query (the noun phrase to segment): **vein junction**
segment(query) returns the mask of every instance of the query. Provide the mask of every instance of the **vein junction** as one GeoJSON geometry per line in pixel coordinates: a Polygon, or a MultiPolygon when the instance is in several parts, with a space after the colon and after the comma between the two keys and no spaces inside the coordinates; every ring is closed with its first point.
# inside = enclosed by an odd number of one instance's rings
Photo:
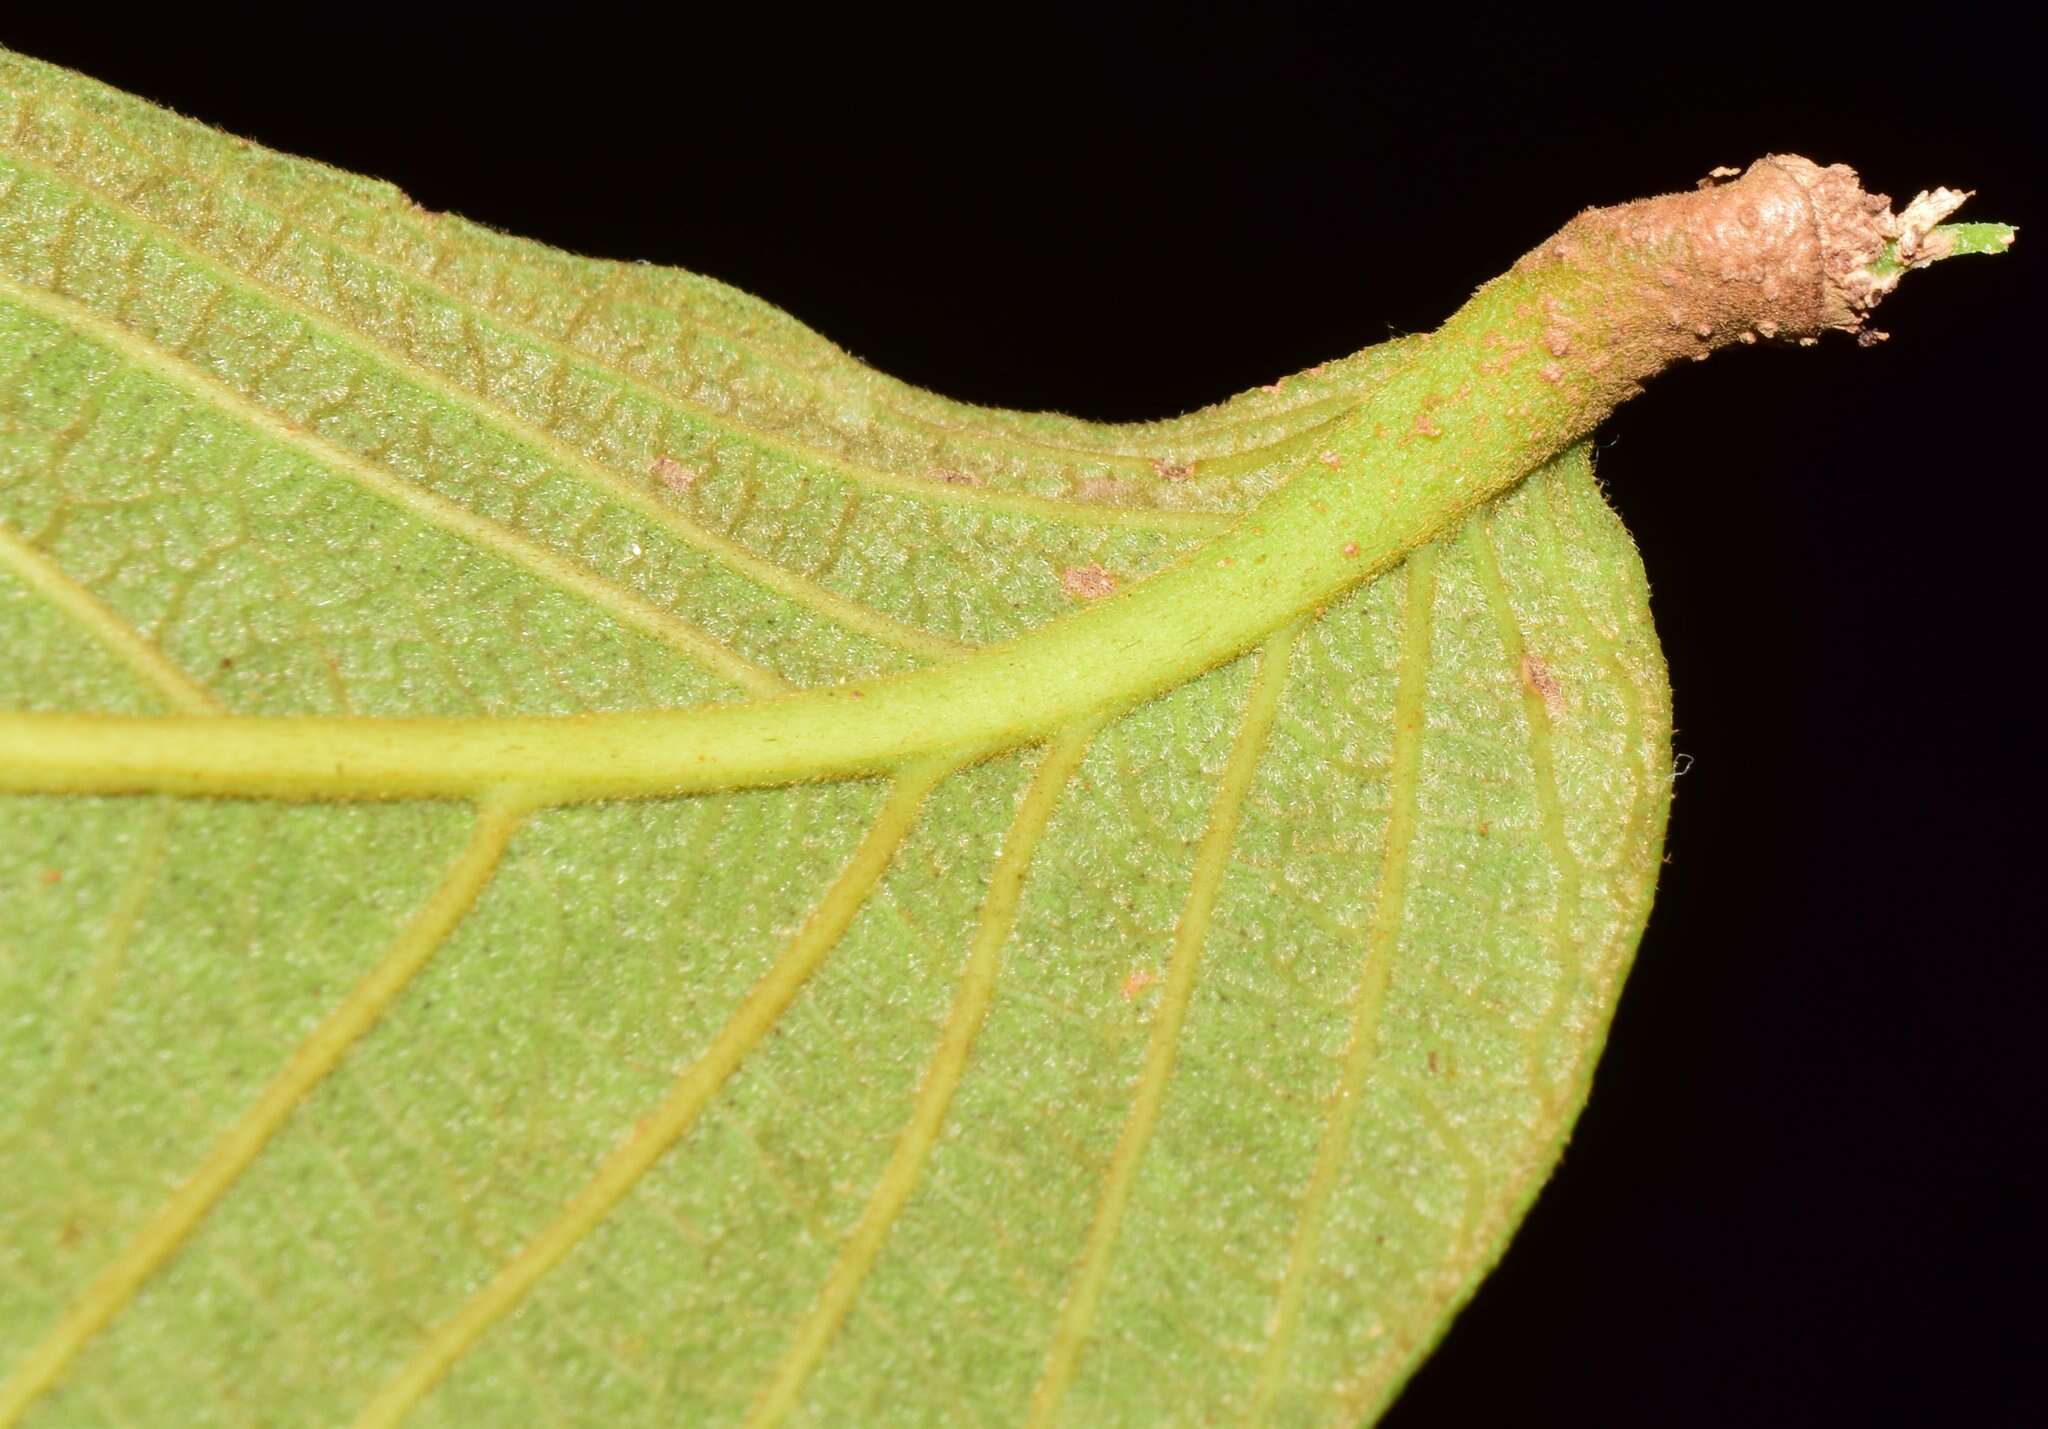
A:
{"type": "MultiPolygon", "coordinates": [[[[136,717],[42,712],[0,713],[0,792],[325,800],[462,799],[478,809],[469,838],[360,983],[341,1000],[0,1385],[0,1426],[38,1404],[88,1345],[190,1239],[301,1104],[381,1020],[473,905],[531,810],[574,801],[640,799],[874,776],[889,780],[879,813],[816,900],[761,942],[762,970],[719,1018],[570,1194],[545,1206],[397,1345],[360,1423],[396,1424],[520,1309],[679,1145],[706,1143],[706,1109],[765,1046],[891,873],[943,782],[971,762],[1026,748],[1027,787],[983,826],[994,873],[960,911],[927,1057],[905,1062],[906,1106],[822,1224],[816,1291],[770,1326],[747,1414],[765,1427],[799,1410],[861,1326],[854,1307],[877,1302],[929,1189],[945,1180],[956,1102],[1027,979],[1014,976],[1024,882],[1052,849],[1055,812],[1096,793],[1080,771],[1093,738],[1135,708],[1250,650],[1259,663],[1227,760],[1210,760],[1175,857],[1188,872],[1187,896],[1161,920],[1164,979],[1131,1052],[1132,1084],[1111,1096],[1096,1196],[1073,1201],[1081,1230],[1048,1273],[1023,1372],[1033,1423],[1053,1423],[1082,1401],[1144,1216],[1148,1166],[1192,1175],[1167,1098],[1200,1063],[1205,940],[1219,908],[1251,881],[1240,840],[1265,750],[1290,736],[1280,711],[1290,672],[1311,663],[1305,631],[1352,588],[1399,567],[1401,605],[1387,765],[1358,775],[1361,845],[1334,828],[1302,867],[1377,867],[1364,912],[1330,938],[1326,960],[1353,967],[1348,997],[1332,997],[1331,1096],[1307,1105],[1305,1149],[1288,1174],[1293,1205],[1248,1276],[1261,1286],[1260,1329],[1237,1328],[1239,1398],[1257,1416],[1314,1377],[1331,1335],[1320,1314],[1368,1120],[1361,1110],[1367,1083],[1410,1074],[1390,1062],[1393,966],[1425,915],[1409,886],[1459,892],[1425,858],[1447,819],[1425,753],[1424,689],[1435,642],[1463,638],[1465,627],[1430,616],[1445,535],[1571,434],[1557,427],[1505,438],[1506,419],[1436,400],[1461,350],[1418,338],[1373,376],[1373,390],[1318,396],[1292,415],[1250,410],[1173,427],[1189,459],[1264,461],[1291,481],[1242,518],[1129,516],[1210,540],[1164,570],[1018,637],[971,651],[846,598],[670,511],[532,412],[499,403],[486,375],[427,369],[396,325],[367,338],[255,256],[232,272],[144,195],[52,172],[186,265],[295,316],[635,510],[809,616],[929,662],[921,668],[799,690],[758,649],[601,574],[582,556],[387,468],[379,452],[304,431],[159,333],[124,326],[125,309],[0,274],[0,300],[101,348],[245,429],[580,599],[725,682],[734,703],[552,718],[259,718],[235,714],[26,534],[0,525],[0,564],[127,668],[172,714],[136,717]]],[[[331,217],[330,257],[405,286],[408,316],[435,306],[499,324],[487,344],[523,339],[569,381],[605,367],[626,399],[689,408],[656,374],[579,353],[574,332],[509,317],[450,278],[413,281],[331,217]]],[[[1549,728],[1554,687],[1533,680],[1516,692],[1540,779],[1539,853],[1562,873],[1547,934],[1574,979],[1572,912],[1606,873],[1574,864],[1559,770],[1571,730],[1549,728]]],[[[1145,466],[1149,438],[996,414],[958,439],[1036,463],[1090,442],[1126,467],[1145,466]]],[[[876,502],[932,503],[1000,520],[1049,517],[1018,491],[926,490],[903,472],[873,480],[840,450],[816,454],[824,478],[877,486],[876,502]]],[[[938,440],[962,412],[859,383],[838,367],[811,382],[791,359],[773,377],[823,404],[883,393],[892,440],[938,440]]],[[[1654,844],[1656,711],[1629,728],[1649,752],[1633,785],[1636,843],[1654,844]]],[[[1498,571],[1488,592],[1508,670],[1531,663],[1498,571]]],[[[1462,1146],[1472,1127],[1428,1103],[1436,1136],[1462,1146]]],[[[1478,705],[1503,662],[1495,649],[1462,694],[1478,705]]],[[[1289,908],[1304,929],[1329,916],[1319,890],[1289,908]]],[[[622,307],[659,305],[632,274],[620,278],[622,307]]],[[[1453,1261],[1479,1254],[1466,1198],[1453,1261]]],[[[771,436],[733,419],[735,442],[765,449],[771,436]]],[[[1566,980],[1549,1011],[1561,1019],[1580,984],[1566,980]]],[[[1479,1152],[1458,1161],[1477,1193],[1479,1152]]],[[[1116,525],[1099,510],[1058,518],[1116,525]]],[[[1531,1051],[1527,1081],[1551,1075],[1531,1051]]]]}

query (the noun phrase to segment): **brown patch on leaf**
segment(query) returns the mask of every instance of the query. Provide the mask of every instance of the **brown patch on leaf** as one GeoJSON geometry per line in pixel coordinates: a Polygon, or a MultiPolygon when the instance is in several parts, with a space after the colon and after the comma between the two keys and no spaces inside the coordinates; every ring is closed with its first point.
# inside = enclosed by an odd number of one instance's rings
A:
{"type": "Polygon", "coordinates": [[[942,484],[969,487],[980,487],[986,484],[985,478],[951,468],[936,468],[930,474],[930,479],[942,484]]]}
{"type": "Polygon", "coordinates": [[[1561,687],[1556,677],[1542,660],[1534,656],[1524,654],[1521,664],[1521,675],[1525,684],[1541,697],[1547,711],[1554,718],[1561,716],[1565,708],[1561,687]]]}
{"type": "Polygon", "coordinates": [[[1413,430],[1420,435],[1431,437],[1436,437],[1442,435],[1442,428],[1425,413],[1418,415],[1415,421],[1413,430]]]}
{"type": "Polygon", "coordinates": [[[1070,597],[1079,600],[1097,600],[1115,592],[1118,582],[1114,575],[1099,564],[1092,563],[1086,566],[1068,567],[1060,573],[1060,585],[1070,597]]]}
{"type": "Polygon", "coordinates": [[[1193,463],[1172,461],[1164,458],[1155,458],[1152,462],[1155,471],[1161,478],[1170,482],[1185,482],[1193,476],[1193,463]]]}
{"type": "Polygon", "coordinates": [[[701,477],[701,473],[665,453],[657,456],[650,469],[653,478],[669,489],[680,494],[688,491],[701,477]]]}

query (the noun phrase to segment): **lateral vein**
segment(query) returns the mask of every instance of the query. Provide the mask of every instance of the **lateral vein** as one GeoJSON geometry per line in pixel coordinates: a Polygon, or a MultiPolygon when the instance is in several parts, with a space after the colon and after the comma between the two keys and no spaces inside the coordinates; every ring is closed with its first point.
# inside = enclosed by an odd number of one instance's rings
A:
{"type": "Polygon", "coordinates": [[[270,440],[344,476],[381,499],[511,561],[584,598],[614,618],[691,657],[734,684],[754,694],[785,693],[790,683],[739,655],[692,624],[530,538],[510,530],[389,471],[310,431],[302,430],[145,337],[68,298],[23,284],[0,274],[0,297],[87,337],[135,365],[221,411],[270,440]]]}
{"type": "MultiPolygon", "coordinates": [[[[578,363],[664,406],[747,442],[769,454],[806,463],[844,481],[934,501],[1010,511],[1077,525],[1129,527],[1171,533],[1198,534],[1222,529],[1235,520],[1235,513],[1084,504],[1025,494],[959,486],[858,463],[830,449],[784,437],[713,406],[659,388],[613,364],[558,345],[541,334],[527,331],[527,340],[552,349],[558,362],[574,353],[578,363]]],[[[386,356],[415,380],[482,414],[492,423],[569,454],[565,463],[634,503],[681,538],[734,564],[747,563],[749,576],[787,582],[792,590],[808,581],[689,520],[568,448],[438,373],[393,354],[386,356]]],[[[11,152],[7,160],[56,186],[124,210],[132,222],[222,282],[256,289],[303,321],[358,351],[382,351],[369,338],[246,272],[225,272],[207,253],[136,210],[130,203],[96,188],[81,190],[71,175],[11,152]]],[[[957,645],[815,586],[806,602],[829,600],[863,612],[869,624],[895,627],[899,639],[930,642],[947,648],[926,653],[958,653],[957,645]]],[[[402,283],[443,293],[431,280],[378,263],[380,270],[402,283]]],[[[507,330],[521,330],[495,311],[455,300],[472,319],[482,310],[507,330]]]]}
{"type": "Polygon", "coordinates": [[[888,1238],[897,1217],[921,1179],[993,997],[1001,965],[1001,952],[1011,933],[1037,845],[1098,727],[1099,720],[1057,739],[1047,749],[1020,804],[991,877],[953,1005],[937,1049],[921,1083],[911,1115],[857,1225],[842,1244],[837,1261],[745,1422],[749,1429],[764,1429],[781,1421],[795,1405],[804,1386],[829,1347],[888,1238]]]}
{"type": "Polygon", "coordinates": [[[481,805],[467,843],[433,893],[391,943],[373,969],[294,1051],[287,1063],[113,1261],[100,1272],[0,1386],[0,1429],[10,1429],[59,1378],[79,1353],[172,1258],[303,1101],[380,1018],[466,914],[488,882],[530,805],[510,797],[481,805]]]}
{"type": "Polygon", "coordinates": [[[77,624],[144,681],[179,714],[204,716],[224,713],[222,704],[124,619],[61,568],[53,558],[0,523],[0,565],[14,572],[22,581],[77,624]]]}
{"type": "Polygon", "coordinates": [[[1379,878],[1365,940],[1365,962],[1353,1000],[1353,1025],[1338,1083],[1329,1100],[1324,1128],[1275,1304],[1268,1341],[1246,1423],[1264,1424],[1282,1383],[1298,1329],[1308,1283],[1316,1270],[1331,1200],[1343,1170],[1367,1081],[1376,1057],[1379,1020],[1404,915],[1406,887],[1417,821],[1427,673],[1430,655],[1437,554],[1434,546],[1413,551],[1405,566],[1401,651],[1394,707],[1394,738],[1390,776],[1390,809],[1382,840],[1379,878]]]}
{"type": "Polygon", "coordinates": [[[49,1115],[64,1089],[86,1062],[88,1050],[117,988],[138,925],[166,861],[170,830],[177,806],[168,800],[159,801],[138,834],[130,867],[101,926],[100,947],[68,1020],[63,1045],[39,1088],[25,1100],[12,1126],[0,1133],[0,1149],[15,1146],[49,1115]]]}
{"type": "MultiPolygon", "coordinates": [[[[729,569],[818,614],[899,649],[938,658],[956,656],[968,647],[892,618],[826,588],[697,523],[657,495],[652,487],[626,480],[549,433],[432,368],[421,365],[248,271],[226,268],[202,248],[143,214],[130,202],[90,187],[35,161],[10,152],[6,160],[87,202],[119,209],[142,235],[179,253],[223,289],[254,293],[325,338],[391,369],[570,472],[729,569]]],[[[392,277],[410,281],[386,268],[392,277]]]]}
{"type": "Polygon", "coordinates": [[[1114,1152],[1080,1262],[1071,1281],[1041,1377],[1030,1402],[1028,1424],[1051,1425],[1070,1386],[1095,1321],[1102,1290],[1139,1167],[1155,1129],[1172,1075],[1222,880],[1233,852],[1242,811],[1276,718],[1299,625],[1278,631],[1261,649],[1259,667],[1196,856],[1191,886],[1176,930],[1165,983],[1151,1029],[1144,1063],[1124,1128],[1114,1152]]]}
{"type": "Polygon", "coordinates": [[[378,1429],[398,1423],[491,1327],[506,1315],[601,1222],[661,1158],[690,1131],[705,1106],[778,1020],[835,946],[899,852],[930,793],[954,766],[932,763],[903,773],[861,843],[812,913],[706,1050],[679,1075],[666,1096],[608,1155],[566,1206],[451,1316],[429,1331],[404,1367],[368,1402],[356,1420],[357,1429],[378,1429]]]}
{"type": "MultiPolygon", "coordinates": [[[[1524,673],[1519,680],[1543,842],[1554,868],[1557,883],[1555,903],[1546,936],[1559,983],[1531,1040],[1532,1062],[1543,1055],[1575,998],[1581,974],[1570,924],[1577,913],[1583,879],[1582,865],[1571,847],[1565,826],[1554,745],[1554,719],[1548,699],[1524,673]]],[[[1470,524],[1460,539],[1471,551],[1510,668],[1525,673],[1531,668],[1527,643],[1511,605],[1493,541],[1490,514],[1470,524]]],[[[1547,1105],[1553,1100],[1552,1080],[1532,1064],[1532,1083],[1547,1105]]]]}

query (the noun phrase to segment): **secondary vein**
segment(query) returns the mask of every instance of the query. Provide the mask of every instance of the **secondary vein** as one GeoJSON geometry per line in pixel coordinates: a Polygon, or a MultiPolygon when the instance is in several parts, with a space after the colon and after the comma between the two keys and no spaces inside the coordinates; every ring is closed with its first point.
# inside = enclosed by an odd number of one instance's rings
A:
{"type": "Polygon", "coordinates": [[[1084,1250],[1071,1282],[1041,1377],[1030,1402],[1028,1424],[1039,1427],[1054,1422],[1094,1325],[1103,1285],[1140,1165],[1157,1124],[1173,1070],[1221,885],[1235,844],[1240,817],[1278,711],[1299,626],[1290,626],[1274,635],[1261,650],[1258,671],[1198,849],[1189,891],[1176,931],[1165,984],[1149,1037],[1145,1059],[1122,1135],[1113,1154],[1084,1250]]]}
{"type": "Polygon", "coordinates": [[[917,820],[926,799],[951,766],[933,765],[905,773],[842,871],[803,925],[707,1048],[678,1077],[660,1104],[640,1119],[567,1205],[455,1313],[429,1331],[403,1368],[364,1406],[356,1429],[381,1429],[398,1423],[496,1322],[507,1314],[604,1219],[669,1149],[688,1133],[705,1106],[778,1020],[838,941],[888,869],[917,820]]]}
{"type": "Polygon", "coordinates": [[[1037,845],[1100,723],[1092,723],[1055,741],[1046,751],[1016,813],[989,884],[951,1013],[920,1088],[910,1117],[857,1225],[842,1245],[838,1260],[745,1423],[749,1429],[766,1429],[785,1418],[830,1345],[887,1240],[898,1214],[919,1184],[993,997],[1001,965],[1001,951],[1010,936],[1037,845]]]}
{"type": "Polygon", "coordinates": [[[1324,1127],[1271,1320],[1271,1329],[1247,1423],[1265,1423],[1288,1368],[1309,1281],[1317,1271],[1329,1209],[1343,1172],[1366,1083],[1376,1057],[1379,1018],[1404,917],[1407,881],[1416,830],[1437,553],[1433,547],[1417,551],[1406,563],[1401,654],[1395,694],[1390,809],[1382,840],[1379,876],[1366,936],[1364,965],[1352,1001],[1353,1027],[1336,1087],[1330,1095],[1324,1127]]]}
{"type": "Polygon", "coordinates": [[[507,799],[480,807],[468,841],[428,900],[393,940],[372,970],[294,1051],[287,1063],[113,1261],[80,1294],[0,1386],[0,1429],[11,1429],[66,1370],[78,1353],[130,1302],[143,1285],[171,1259],[312,1090],[332,1071],[432,957],[486,886],[530,805],[507,799]]]}
{"type": "MultiPolygon", "coordinates": [[[[1160,508],[1096,506],[1018,493],[966,488],[858,463],[833,450],[780,435],[721,409],[655,386],[623,369],[529,332],[528,341],[553,350],[554,360],[566,362],[572,351],[581,364],[657,403],[780,457],[797,460],[844,480],[930,500],[1014,511],[1075,524],[1125,526],[1171,533],[1213,531],[1234,519],[1230,514],[1160,508]]],[[[410,378],[473,410],[484,412],[492,424],[552,449],[558,460],[626,500],[648,503],[642,513],[757,580],[778,581],[792,590],[811,585],[799,576],[694,523],[560,442],[434,370],[387,352],[382,360],[401,366],[410,378]]],[[[217,282],[254,287],[270,302],[352,349],[374,355],[383,350],[367,336],[248,273],[225,271],[207,255],[121,200],[96,189],[81,191],[69,176],[11,152],[8,161],[39,176],[44,182],[125,210],[131,222],[167,246],[177,248],[217,282]]],[[[923,641],[958,650],[952,643],[812,585],[804,603],[835,602],[863,614],[869,623],[894,627],[897,640],[923,641]]],[[[415,287],[432,287],[427,280],[377,264],[388,277],[415,287]]],[[[515,327],[494,311],[491,320],[507,328],[515,327]]],[[[462,310],[474,319],[477,310],[462,304],[462,310]]]]}
{"type": "Polygon", "coordinates": [[[224,712],[219,701],[123,618],[62,569],[54,559],[0,523],[0,565],[8,568],[128,667],[177,712],[187,715],[212,715],[224,712]]]}
{"type": "Polygon", "coordinates": [[[0,298],[85,337],[271,440],[344,477],[385,501],[511,561],[594,604],[615,619],[683,653],[739,687],[755,694],[780,693],[792,688],[785,680],[739,655],[691,623],[530,538],[479,515],[312,432],[303,430],[149,339],[68,298],[0,276],[0,298]]]}
{"type": "MultiPolygon", "coordinates": [[[[1531,767],[1543,841],[1557,881],[1555,899],[1545,938],[1558,984],[1531,1041],[1532,1062],[1543,1056],[1576,998],[1581,974],[1571,922],[1577,916],[1584,871],[1567,835],[1558,778],[1553,714],[1547,697],[1528,676],[1532,657],[1509,599],[1493,541],[1490,515],[1471,524],[1460,540],[1469,549],[1510,669],[1518,671],[1531,767]]],[[[1539,1064],[1531,1066],[1532,1084],[1554,1115],[1556,1088],[1539,1064]]]]}
{"type": "Polygon", "coordinates": [[[549,464],[569,472],[732,571],[824,617],[900,649],[933,657],[955,656],[967,647],[894,619],[832,591],[695,522],[644,484],[626,480],[556,437],[428,367],[382,346],[369,336],[247,272],[224,268],[206,253],[123,202],[94,189],[83,189],[15,152],[6,161],[85,202],[121,209],[140,234],[178,253],[223,290],[251,292],[325,338],[394,372],[542,456],[549,464]]]}

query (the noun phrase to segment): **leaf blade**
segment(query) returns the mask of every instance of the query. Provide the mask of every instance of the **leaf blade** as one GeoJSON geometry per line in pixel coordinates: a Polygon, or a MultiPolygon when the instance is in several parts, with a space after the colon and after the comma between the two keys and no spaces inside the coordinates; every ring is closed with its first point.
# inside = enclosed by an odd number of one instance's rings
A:
{"type": "MultiPolygon", "coordinates": [[[[120,1163],[121,1206],[95,1215],[92,1256],[154,1246],[145,1292],[82,1338],[64,1379],[13,1356],[8,1405],[56,1420],[345,1404],[381,1418],[822,1419],[945,1411],[1090,1422],[1220,1412],[1349,1418],[1383,1403],[1500,1245],[1568,1127],[1647,903],[1668,792],[1668,709],[1634,555],[1576,451],[1285,637],[1134,680],[1107,606],[1074,608],[1059,571],[1092,564],[1137,582],[1345,439],[1340,415],[1406,369],[1406,349],[1376,353],[1179,421],[1121,429],[967,408],[887,383],[787,321],[710,284],[563,258],[412,213],[390,190],[264,156],[89,86],[5,56],[8,104],[42,94],[101,180],[157,164],[169,179],[63,201],[118,236],[100,267],[50,267],[50,185],[0,196],[0,346],[11,372],[0,515],[11,571],[99,626],[141,678],[188,695],[183,721],[0,713],[0,768],[45,767],[60,733],[98,767],[125,741],[197,792],[319,797],[320,786],[222,784],[279,733],[330,758],[345,737],[401,739],[422,781],[383,794],[643,799],[531,813],[472,906],[377,984],[361,981],[366,931],[440,908],[420,869],[465,864],[444,805],[300,806],[266,864],[249,805],[12,795],[4,896],[31,914],[0,970],[57,988],[31,1025],[75,1034],[0,1055],[60,1073],[167,974],[223,987],[223,949],[273,949],[261,926],[291,927],[315,987],[233,994],[265,1035],[191,1049],[207,1087],[164,1137],[73,1116],[18,1162],[35,1193],[7,1234],[53,1247],[0,1325],[8,1346],[39,1343],[92,1278],[63,1245],[84,1181],[57,1138],[120,1163]],[[398,658],[322,620],[366,586],[348,542],[417,539],[345,502],[327,540],[293,545],[299,505],[262,526],[309,615],[271,636],[288,658],[261,687],[235,676],[258,605],[180,576],[238,500],[312,487],[308,455],[512,556],[495,575],[469,557],[388,567],[415,602],[444,578],[476,612],[439,650],[444,682],[366,679],[398,658]],[[652,779],[707,728],[762,729],[797,707],[835,742],[854,724],[912,730],[882,763],[761,761],[775,788],[737,792],[723,769],[680,798],[652,779]],[[1038,640],[1045,669],[1080,649],[1111,673],[1002,738],[955,741],[960,707],[1037,697],[1016,674],[948,675],[959,640],[1038,640]],[[144,419],[163,394],[83,351],[95,339],[200,396],[175,419],[297,455],[232,462],[226,485],[144,419]],[[251,861],[255,883],[152,894],[155,876],[116,877],[161,809],[180,870],[216,838],[251,861]],[[319,1074],[265,1100],[263,1080],[346,987],[384,987],[319,1074]],[[681,672],[706,655],[670,619],[815,693],[761,704],[681,672]],[[647,643],[608,667],[579,634],[535,660],[530,612],[568,593],[591,597],[570,630],[634,629],[647,643]],[[294,191],[333,294],[405,293],[330,311],[277,276],[294,191]],[[625,533],[694,548],[701,581],[646,585],[622,576],[625,533]],[[438,312],[479,349],[538,355],[530,367],[428,361],[405,329],[438,312]],[[657,464],[685,426],[748,456],[666,489],[657,464]],[[598,784],[605,729],[659,730],[640,785],[598,784]],[[353,425],[296,405],[322,384],[354,395],[364,353],[381,365],[353,425]],[[175,1259],[157,1230],[194,1174],[214,1190],[175,1259]],[[389,255],[433,228],[460,277],[424,280],[389,255]],[[264,390],[236,361],[313,352],[300,389],[264,390]],[[124,526],[123,495],[176,459],[175,500],[124,526]],[[264,1128],[235,1175],[209,1174],[204,1148],[235,1125],[264,1128]],[[498,475],[515,448],[534,469],[525,505],[439,466],[498,475]],[[350,914],[331,930],[285,912],[296,884],[350,914]],[[75,910],[24,902],[60,858],[75,910]],[[714,614],[736,571],[763,591],[742,619],[714,614]],[[591,408],[549,406],[551,385],[603,378],[591,408]],[[166,934],[150,958],[119,954],[123,920],[166,934]],[[876,716],[895,680],[946,694],[876,716]],[[1001,837],[1019,803],[1034,811],[1029,857],[1001,837]],[[489,735],[498,762],[459,779],[447,772],[489,735]],[[101,971],[67,1002],[67,958],[101,971]],[[134,575],[106,553],[149,534],[134,575]],[[230,311],[243,355],[206,335],[230,311]],[[398,724],[466,700],[465,720],[398,724]],[[621,359],[622,332],[668,340],[621,359]],[[178,612],[221,601],[189,636],[178,612]]],[[[59,709],[110,708],[58,635],[1,608],[59,709]]],[[[149,1039],[92,1054],[116,1100],[151,1076],[149,1039]]],[[[0,154],[54,163],[18,107],[0,154]]]]}

